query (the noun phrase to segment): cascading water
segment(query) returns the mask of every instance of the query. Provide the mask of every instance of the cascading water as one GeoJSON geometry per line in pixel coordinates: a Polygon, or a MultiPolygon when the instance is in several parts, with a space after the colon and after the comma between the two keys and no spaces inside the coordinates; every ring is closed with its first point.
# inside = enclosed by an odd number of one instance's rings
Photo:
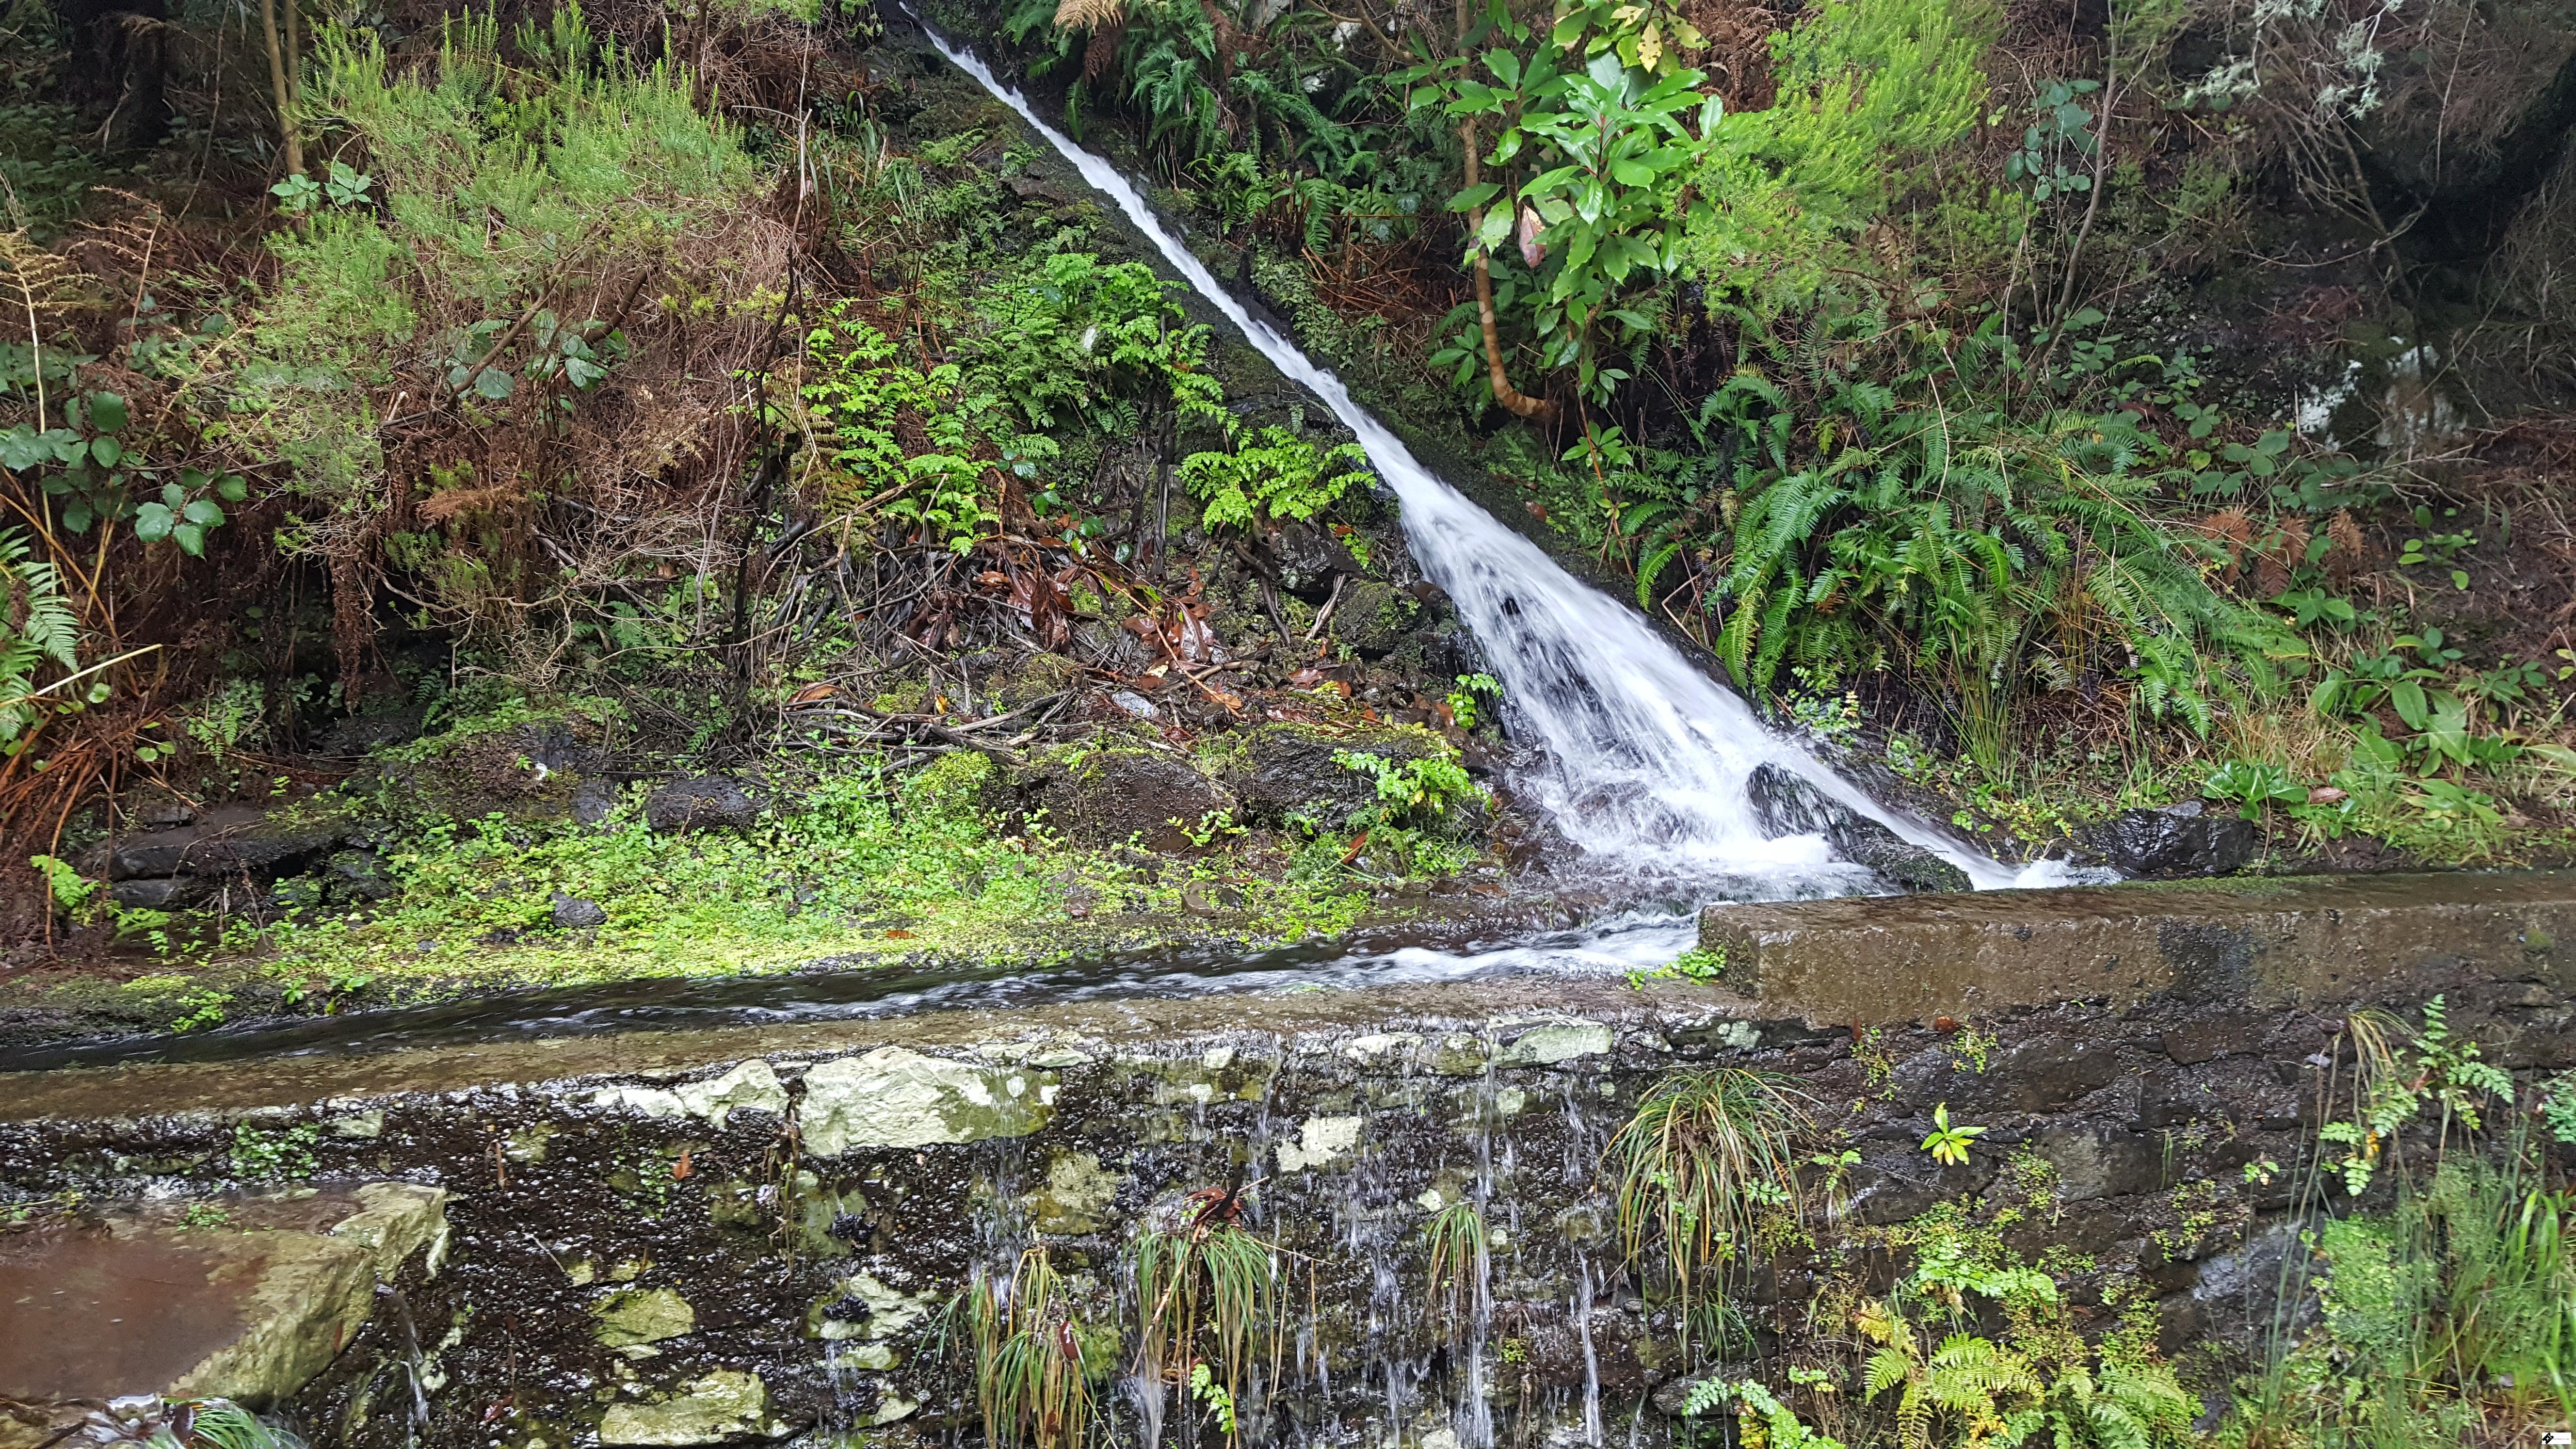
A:
{"type": "Polygon", "coordinates": [[[1568,574],[1542,551],[1423,467],[1393,433],[1354,401],[1340,380],[1236,300],[1177,238],[1123,174],[1039,118],[1026,99],[975,57],[924,27],[939,51],[1012,109],[1122,211],[1185,280],[1283,374],[1318,395],[1353,433],[1401,505],[1408,542],[1431,580],[1446,590],[1499,677],[1515,734],[1543,746],[1546,761],[1520,783],[1590,857],[1642,876],[1731,880],[1730,894],[1797,894],[1861,888],[1862,873],[1838,864],[1817,835],[1766,838],[1750,808],[1746,781],[1757,766],[1772,762],[1806,778],[1843,803],[1958,864],[1980,888],[2012,884],[2012,872],[1911,821],[1892,815],[1806,753],[1766,731],[1743,700],[1714,683],[1630,610],[1568,574]]]}

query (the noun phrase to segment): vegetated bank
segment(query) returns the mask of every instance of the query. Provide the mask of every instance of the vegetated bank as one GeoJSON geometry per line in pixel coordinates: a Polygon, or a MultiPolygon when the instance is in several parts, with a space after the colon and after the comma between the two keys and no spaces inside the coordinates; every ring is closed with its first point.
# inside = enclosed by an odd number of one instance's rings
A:
{"type": "MultiPolygon", "coordinates": [[[[340,1008],[410,991],[920,953],[1043,954],[1217,932],[1267,941],[1415,908],[1407,892],[1501,893],[1544,829],[1483,798],[1510,721],[1357,458],[1255,358],[1206,326],[1000,107],[926,55],[889,14],[626,6],[467,16],[399,6],[359,27],[289,5],[276,54],[173,23],[158,51],[122,50],[79,14],[16,34],[13,271],[31,331],[11,377],[4,795],[16,949],[6,990],[21,1036],[340,1008]],[[116,176],[50,138],[94,115],[116,176]]],[[[1754,16],[1648,6],[1459,14],[1078,5],[934,13],[1053,85],[1085,136],[1155,175],[1202,241],[1459,475],[1709,652],[1769,709],[2009,853],[2124,850],[2120,811],[2195,804],[2263,831],[2269,864],[2535,859],[2565,842],[2565,354],[2550,232],[2564,206],[2563,24],[2436,3],[2372,30],[2217,8],[2039,19],[1929,1],[1754,16]],[[2481,216],[2479,245],[2406,217],[2481,216]]]]}

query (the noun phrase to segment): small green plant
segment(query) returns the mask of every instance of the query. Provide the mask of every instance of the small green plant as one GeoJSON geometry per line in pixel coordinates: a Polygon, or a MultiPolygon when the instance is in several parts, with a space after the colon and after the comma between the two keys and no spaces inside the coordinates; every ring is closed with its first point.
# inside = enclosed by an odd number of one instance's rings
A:
{"type": "Polygon", "coordinates": [[[36,673],[49,664],[68,670],[78,666],[79,621],[62,594],[56,565],[34,557],[26,537],[15,529],[0,529],[0,612],[0,749],[14,756],[24,735],[39,719],[38,700],[54,686],[37,686],[36,673]]]}
{"type": "MultiPolygon", "coordinates": [[[[1761,1383],[1754,1381],[1730,1382],[1714,1374],[1691,1385],[1680,1414],[1687,1420],[1732,1405],[1739,1423],[1739,1442],[1749,1445],[1758,1444],[1768,1449],[1843,1449],[1841,1441],[1811,1429],[1761,1383]]],[[[1791,1369],[1793,1379],[1806,1370],[1791,1369]]]]}
{"type": "Polygon", "coordinates": [[[1987,1130],[1983,1127],[1951,1124],[1945,1102],[1936,1106],[1933,1120],[1934,1126],[1921,1145],[1937,1162],[1947,1165],[1966,1166],[1970,1160],[1970,1151],[1974,1140],[1987,1130]]]}
{"type": "Polygon", "coordinates": [[[1453,721],[1459,729],[1473,730],[1481,719],[1483,706],[1478,703],[1480,696],[1498,701],[1503,687],[1491,674],[1480,672],[1456,677],[1456,687],[1445,696],[1453,721]]]}
{"type": "Polygon", "coordinates": [[[219,1204],[204,1202],[190,1203],[181,1214],[180,1223],[182,1227],[194,1229],[210,1229],[228,1226],[231,1221],[229,1211],[219,1204]]]}
{"type": "Polygon", "coordinates": [[[1456,761],[1437,757],[1395,760],[1373,753],[1337,749],[1332,756],[1335,765],[1370,776],[1375,784],[1375,802],[1353,816],[1352,824],[1361,828],[1426,820],[1437,822],[1459,803],[1484,794],[1456,761]]]}
{"type": "Polygon", "coordinates": [[[1809,1099],[1776,1075],[1729,1067],[1668,1077],[1649,1090],[1605,1150],[1604,1169],[1615,1185],[1617,1225],[1628,1261],[1638,1262],[1651,1241],[1680,1301],[1685,1359],[1689,1350],[1693,1301],[1703,1294],[1702,1279],[1721,1274],[1753,1252],[1758,1218],[1767,1213],[1801,1213],[1795,1138],[1810,1129],[1809,1099]]]}
{"type": "Polygon", "coordinates": [[[313,1150],[319,1132],[312,1124],[301,1124],[277,1131],[266,1131],[248,1123],[238,1124],[228,1157],[233,1176],[245,1181],[299,1180],[310,1177],[318,1165],[313,1150]]]}
{"type": "Polygon", "coordinates": [[[1445,1204],[1426,1225],[1427,1273],[1434,1301],[1441,1305],[1453,1330],[1466,1327],[1480,1308],[1479,1298],[1488,1268],[1488,1231],[1482,1211],[1472,1199],[1445,1204]]]}
{"type": "Polygon", "coordinates": [[[986,1443],[998,1449],[1086,1449],[1096,1408],[1094,1383],[1110,1370],[1104,1346],[1071,1306],[1047,1250],[1041,1246],[1024,1251],[1007,1280],[998,1281],[981,1266],[950,1317],[962,1313],[986,1443]]]}
{"type": "Polygon", "coordinates": [[[2576,1071],[2559,1073],[2541,1088],[2537,1108],[2538,1115],[2553,1140],[2560,1145],[2576,1145],[2576,1071]]]}
{"type": "MultiPolygon", "coordinates": [[[[190,993],[181,999],[181,1005],[187,1009],[170,1022],[170,1031],[182,1033],[219,1026],[225,1021],[233,998],[230,992],[210,988],[190,993]]],[[[159,937],[158,943],[166,945],[166,938],[158,935],[171,919],[168,913],[152,911],[119,911],[118,934],[140,931],[159,937]]]]}
{"type": "Polygon", "coordinates": [[[2307,803],[2308,790],[2291,780],[2285,771],[2274,763],[2237,760],[2225,764],[2201,783],[2203,797],[2236,805],[2242,819],[2260,822],[2272,804],[2297,805],[2307,803]]]}
{"type": "Polygon", "coordinates": [[[1955,1067],[1980,1075],[1987,1070],[1992,1052],[1997,1044],[1995,1036],[1972,1026],[1963,1026],[1948,1043],[1946,1049],[1955,1067]]]}
{"type": "Polygon", "coordinates": [[[1239,1431],[1234,1398],[1231,1392],[1218,1382],[1209,1364],[1201,1360],[1191,1366],[1189,1382],[1192,1398],[1207,1407],[1213,1414],[1220,1429],[1231,1441],[1239,1431]]]}
{"type": "Polygon", "coordinates": [[[2509,1073],[2481,1060],[2481,1048],[2473,1041],[2454,1041],[2448,1026],[2445,997],[2436,994],[2422,1009],[2423,1027],[2414,1037],[2415,1060],[2410,1066],[2395,1041],[2405,1029],[2384,1013],[2366,1009],[2350,1014],[2330,1056],[2339,1062],[2344,1041],[2349,1038],[2353,1058],[2352,1117],[2330,1120],[2319,1129],[2320,1141],[2347,1149],[2335,1166],[2352,1197],[2366,1192],[2383,1157],[2393,1148],[2399,1132],[2428,1105],[2440,1109],[2437,1140],[2446,1140],[2454,1122],[2472,1134],[2483,1126],[2482,1099],[2492,1096],[2513,1100],[2514,1087],[2509,1073]]]}
{"type": "Polygon", "coordinates": [[[1138,1239],[1132,1261],[1140,1320],[1138,1338],[1139,1372],[1161,1375],[1186,1362],[1210,1370],[1210,1384],[1226,1393],[1223,1412],[1230,1420],[1235,1391],[1258,1349],[1276,1329],[1276,1274],[1269,1246],[1234,1223],[1241,1206],[1240,1186],[1192,1193],[1171,1228],[1148,1228],[1138,1239]]]}
{"type": "Polygon", "coordinates": [[[2046,1388],[2024,1355],[1981,1336],[1953,1332],[1934,1345],[1926,1330],[1911,1322],[1901,1302],[1892,1299],[1864,1304],[1855,1316],[1855,1325],[1873,1348],[1866,1362],[1863,1386],[1871,1399],[1896,1390],[1896,1418],[1903,1442],[1911,1449],[1923,1449],[1932,1444],[1936,1421],[1946,1418],[1958,1426],[1967,1443],[1982,1443],[2007,1429],[2002,1403],[2016,1396],[2038,1396],[2046,1388]]]}
{"type": "Polygon", "coordinates": [[[1641,968],[1627,972],[1627,980],[1632,989],[1642,989],[1644,981],[1655,979],[1683,979],[1704,982],[1716,982],[1722,978],[1728,962],[1724,947],[1713,948],[1693,947],[1662,966],[1650,970],[1641,968]]]}
{"type": "Polygon", "coordinates": [[[85,914],[97,896],[99,885],[82,877],[70,864],[49,855],[35,855],[29,862],[44,879],[50,899],[57,910],[77,918],[85,914]]]}

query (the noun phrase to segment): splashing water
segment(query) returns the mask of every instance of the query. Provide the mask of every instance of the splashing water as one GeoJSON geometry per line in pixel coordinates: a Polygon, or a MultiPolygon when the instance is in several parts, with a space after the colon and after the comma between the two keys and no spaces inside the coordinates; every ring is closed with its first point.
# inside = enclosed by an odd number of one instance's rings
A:
{"type": "Polygon", "coordinates": [[[1752,813],[1745,782],[1756,766],[1773,762],[1813,781],[1834,798],[1959,865],[1980,888],[2012,884],[2012,872],[1915,822],[1893,815],[1805,752],[1767,732],[1742,699],[1719,686],[1626,607],[1569,575],[1532,542],[1508,528],[1420,464],[1394,434],[1354,401],[1340,380],[1236,300],[1166,226],[1126,176],[1039,118],[1026,99],[975,57],[923,27],[941,53],[1011,108],[1121,210],[1184,279],[1284,375],[1318,395],[1353,433],[1400,503],[1408,541],[1430,579],[1446,591],[1500,678],[1515,735],[1542,744],[1547,759],[1519,783],[1591,859],[1647,875],[1754,879],[1761,894],[1863,888],[1866,874],[1838,863],[1817,835],[1767,838],[1752,813]]]}

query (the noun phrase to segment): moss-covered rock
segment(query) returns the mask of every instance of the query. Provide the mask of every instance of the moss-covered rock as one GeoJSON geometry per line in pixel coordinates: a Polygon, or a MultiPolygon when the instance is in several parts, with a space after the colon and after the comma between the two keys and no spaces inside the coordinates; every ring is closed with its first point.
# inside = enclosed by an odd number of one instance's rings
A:
{"type": "Polygon", "coordinates": [[[1271,823],[1292,812],[1303,811],[1322,816],[1326,824],[1338,826],[1347,815],[1375,799],[1374,777],[1336,762],[1338,752],[1369,754],[1393,761],[1446,757],[1450,749],[1439,737],[1420,727],[1382,726],[1336,729],[1296,722],[1270,722],[1239,732],[1223,760],[1223,778],[1248,818],[1271,823]]]}
{"type": "Polygon", "coordinates": [[[1166,750],[1114,746],[1081,754],[1043,773],[1037,793],[1049,826],[1074,841],[1109,845],[1137,838],[1150,848],[1173,853],[1193,848],[1186,832],[1211,814],[1234,808],[1233,795],[1210,779],[1190,757],[1166,750]]]}

